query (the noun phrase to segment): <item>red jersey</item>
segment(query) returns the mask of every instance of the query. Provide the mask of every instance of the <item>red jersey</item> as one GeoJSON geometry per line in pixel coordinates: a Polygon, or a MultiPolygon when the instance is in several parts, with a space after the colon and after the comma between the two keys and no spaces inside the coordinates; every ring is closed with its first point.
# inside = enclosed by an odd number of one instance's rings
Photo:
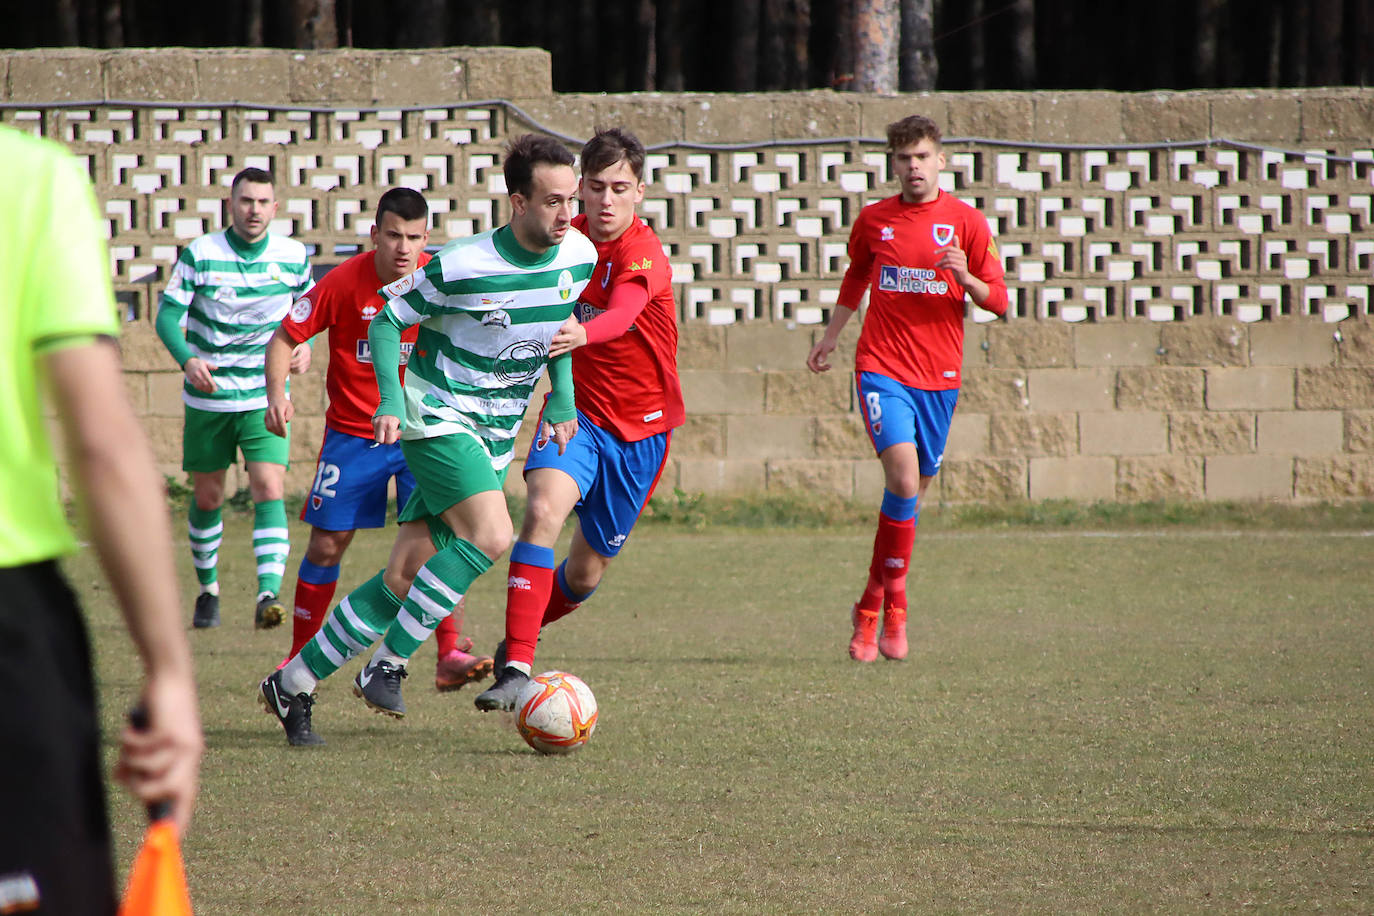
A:
{"type": "MultiPolygon", "coordinates": [[[[647,282],[649,301],[627,330],[617,338],[575,349],[572,355],[576,406],[596,425],[614,432],[624,442],[638,441],[681,425],[685,419],[685,409],[676,363],[678,335],[669,261],[654,231],[638,218],[616,240],[595,243],[599,258],[592,278],[581,294],[575,313],[584,324],[604,312],[614,285],[641,277],[647,282]]],[[[585,233],[588,218],[582,214],[572,220],[573,227],[585,233]]]]}
{"type": "MultiPolygon", "coordinates": [[[[373,436],[372,418],[379,404],[379,395],[370,356],[368,330],[371,321],[383,308],[385,300],[378,292],[382,285],[375,267],[375,251],[368,251],[351,257],[331,270],[309,292],[294,303],[281,325],[293,342],[300,343],[327,329],[329,353],[326,387],[329,403],[326,413],[326,426],[341,432],[369,438],[373,436]]],[[[418,328],[412,327],[403,332],[401,357],[402,369],[413,346],[418,328]]],[[[430,254],[421,252],[417,267],[423,267],[430,259],[430,254]]]]}
{"type": "Polygon", "coordinates": [[[914,389],[943,390],[960,388],[966,292],[949,271],[934,269],[943,249],[958,235],[960,246],[967,254],[969,271],[990,286],[991,293],[982,307],[999,315],[1006,312],[1008,301],[1000,258],[985,218],[977,210],[942,191],[933,202],[912,204],[904,202],[899,194],[862,209],[852,227],[848,249],[850,260],[838,297],[838,305],[856,310],[866,288],[871,288],[869,305],[857,345],[856,370],[880,373],[914,389]]]}

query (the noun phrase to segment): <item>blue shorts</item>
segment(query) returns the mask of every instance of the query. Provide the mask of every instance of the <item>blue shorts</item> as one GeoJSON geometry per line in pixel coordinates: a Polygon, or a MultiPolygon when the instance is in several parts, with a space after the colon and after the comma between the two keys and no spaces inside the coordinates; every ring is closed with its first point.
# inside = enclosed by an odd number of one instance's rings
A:
{"type": "Polygon", "coordinates": [[[337,531],[382,527],[386,520],[389,481],[394,477],[396,481],[398,514],[415,486],[414,479],[406,464],[399,444],[374,446],[374,440],[327,428],[319,457],[316,475],[301,514],[302,520],[322,530],[337,531]]]}
{"type": "Polygon", "coordinates": [[[917,447],[920,475],[933,478],[939,471],[958,394],[958,389],[932,391],[907,387],[889,377],[874,372],[859,372],[857,376],[857,387],[864,414],[864,421],[875,450],[879,455],[890,446],[899,443],[912,443],[917,447]]]}
{"type": "Polygon", "coordinates": [[[541,448],[533,442],[523,468],[525,473],[537,468],[553,468],[567,473],[577,484],[581,497],[575,508],[583,537],[594,551],[605,557],[614,557],[623,546],[633,526],[652,494],[665,466],[671,432],[666,432],[633,442],[624,442],[613,433],[595,425],[578,410],[578,431],[561,456],[551,440],[541,448]]]}

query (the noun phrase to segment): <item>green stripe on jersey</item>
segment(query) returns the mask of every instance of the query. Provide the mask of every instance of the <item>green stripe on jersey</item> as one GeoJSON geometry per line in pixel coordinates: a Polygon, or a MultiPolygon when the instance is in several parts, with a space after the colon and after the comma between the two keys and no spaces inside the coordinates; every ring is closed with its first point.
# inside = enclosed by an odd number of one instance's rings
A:
{"type": "Polygon", "coordinates": [[[558,247],[522,265],[520,252],[510,252],[510,238],[497,239],[498,230],[449,243],[422,270],[387,288],[389,312],[401,325],[421,325],[406,371],[406,421],[403,435],[410,440],[467,431],[482,441],[498,470],[509,462],[513,443],[535,384],[545,369],[551,337],[567,318],[596,265],[596,250],[585,236],[572,230],[558,247]]]}
{"type": "Polygon", "coordinates": [[[192,354],[218,367],[215,373],[219,389],[209,395],[185,386],[183,400],[202,409],[240,411],[265,407],[265,345],[295,299],[314,286],[306,247],[295,240],[269,234],[259,243],[248,247],[223,230],[196,238],[179,254],[163,298],[186,308],[186,343],[192,354]]]}

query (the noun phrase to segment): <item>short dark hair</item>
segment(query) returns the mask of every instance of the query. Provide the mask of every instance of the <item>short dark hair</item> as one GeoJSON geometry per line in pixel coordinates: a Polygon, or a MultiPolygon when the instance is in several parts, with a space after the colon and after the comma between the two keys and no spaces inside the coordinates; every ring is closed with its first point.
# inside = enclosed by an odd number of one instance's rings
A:
{"type": "Polygon", "coordinates": [[[385,213],[394,213],[403,221],[411,221],[421,219],[428,221],[428,209],[426,199],[418,192],[410,188],[398,187],[386,191],[379,200],[374,223],[380,228],[385,213]]]}
{"type": "Polygon", "coordinates": [[[573,166],[575,160],[571,152],[560,142],[546,135],[524,134],[514,138],[507,144],[503,170],[508,194],[519,193],[528,197],[532,190],[534,167],[540,164],[573,166]]]}
{"type": "Polygon", "coordinates": [[[583,147],[581,153],[581,168],[583,174],[600,172],[615,165],[624,158],[637,179],[642,180],[646,151],[640,140],[632,133],[619,127],[604,128],[596,128],[593,136],[583,147]]]}
{"type": "Polygon", "coordinates": [[[265,170],[254,167],[249,167],[241,170],[234,177],[231,183],[231,197],[236,191],[238,186],[245,182],[267,184],[275,187],[275,182],[271,173],[265,170]]]}
{"type": "Polygon", "coordinates": [[[918,115],[912,115],[887,125],[887,144],[890,151],[914,144],[927,139],[933,142],[938,149],[942,143],[942,134],[937,124],[930,118],[918,115]]]}

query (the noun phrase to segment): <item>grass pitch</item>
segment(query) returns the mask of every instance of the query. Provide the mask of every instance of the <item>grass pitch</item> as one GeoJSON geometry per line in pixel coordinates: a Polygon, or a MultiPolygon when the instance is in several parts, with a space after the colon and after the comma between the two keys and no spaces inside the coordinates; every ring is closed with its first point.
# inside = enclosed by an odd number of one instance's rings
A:
{"type": "MultiPolygon", "coordinates": [[[[568,758],[541,757],[523,745],[507,716],[476,712],[472,686],[450,695],[432,690],[433,645],[412,662],[402,723],[370,713],[349,691],[357,660],[322,685],[314,719],[328,746],[291,750],[254,691],[288,646],[286,631],[253,632],[250,520],[227,515],[222,561],[224,626],[192,633],[208,744],[200,806],[184,851],[198,914],[593,913],[1050,912],[1260,910],[1369,912],[1374,906],[1374,537],[1358,531],[1174,528],[1106,532],[1054,525],[922,523],[913,564],[910,660],[860,665],[847,659],[847,611],[863,581],[872,534],[867,524],[821,529],[750,529],[644,523],[591,602],[544,633],[536,666],[578,673],[598,695],[601,719],[592,743],[568,758]]],[[[89,554],[67,565],[93,621],[107,734],[133,699],[138,668],[89,554]]],[[[504,560],[472,590],[466,630],[488,652],[502,631],[504,560]]],[[[385,562],[389,532],[360,532],[344,565],[345,589],[385,562]]],[[[142,812],[119,792],[111,799],[122,865],[126,868],[142,828],[142,812]]],[[[293,524],[297,559],[307,530],[293,524]]]]}

